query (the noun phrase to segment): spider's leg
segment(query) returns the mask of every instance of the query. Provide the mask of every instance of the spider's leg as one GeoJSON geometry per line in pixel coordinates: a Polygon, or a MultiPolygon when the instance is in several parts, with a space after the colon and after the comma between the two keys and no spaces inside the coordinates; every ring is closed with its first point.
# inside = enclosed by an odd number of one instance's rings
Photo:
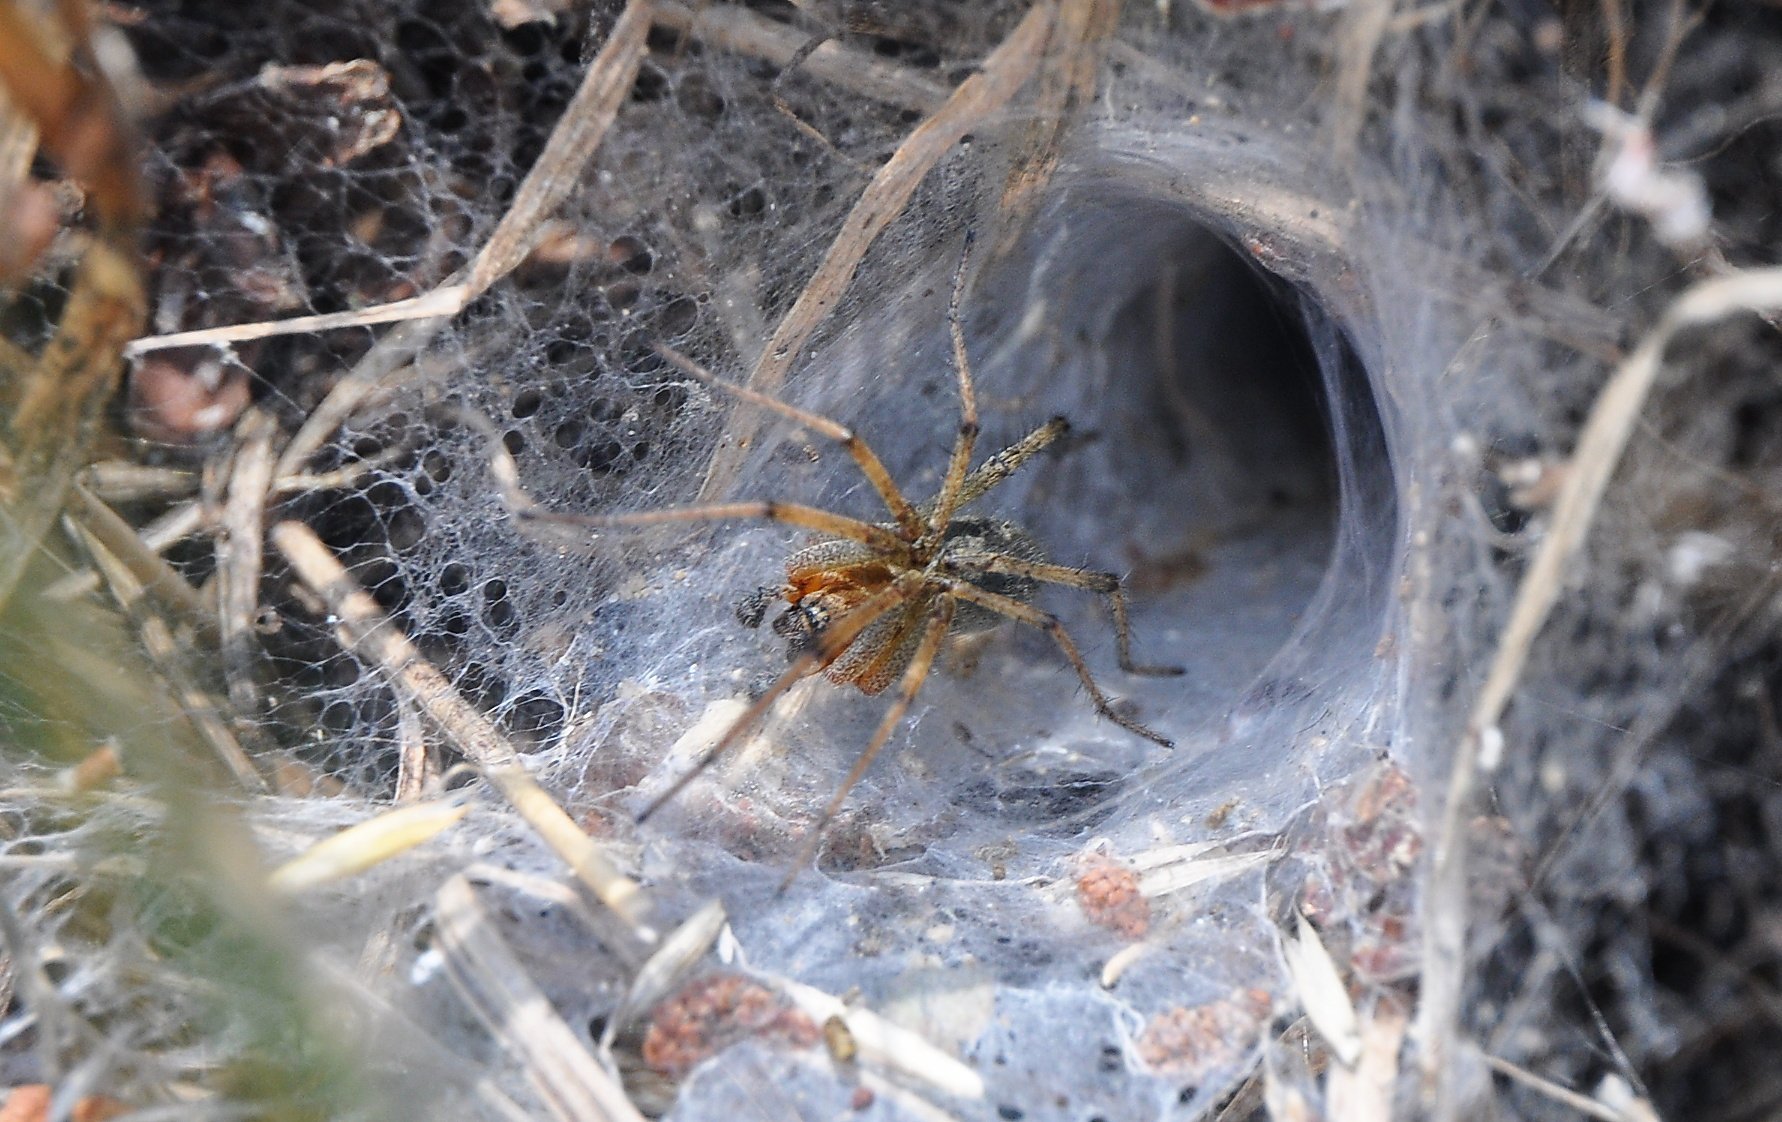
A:
{"type": "Polygon", "coordinates": [[[1106,596],[1110,603],[1116,630],[1120,667],[1128,673],[1150,676],[1177,676],[1185,673],[1185,667],[1135,664],[1131,658],[1128,607],[1119,577],[1112,573],[1028,560],[1002,553],[951,555],[942,569],[955,576],[967,572],[1005,574],[1082,589],[1106,596]]]}
{"type": "Polygon", "coordinates": [[[825,629],[813,649],[800,656],[691,767],[655,798],[638,815],[636,821],[641,824],[684,789],[723,754],[742,740],[743,736],[765,715],[777,699],[803,678],[822,669],[841,655],[869,625],[907,600],[923,586],[920,575],[912,572],[904,575],[825,629]]]}
{"type": "Polygon", "coordinates": [[[967,477],[961,487],[956,510],[973,501],[1014,474],[1026,461],[1069,431],[1068,421],[1061,417],[1054,417],[1019,441],[990,457],[967,477]]]}
{"type": "Polygon", "coordinates": [[[490,471],[504,505],[521,521],[595,529],[627,527],[667,523],[755,518],[792,524],[836,537],[857,541],[905,562],[909,557],[909,543],[888,528],[803,505],[764,500],[667,508],[659,510],[608,515],[578,515],[549,511],[529,495],[520,484],[517,464],[501,440],[499,430],[488,419],[475,411],[459,407],[450,409],[453,416],[487,437],[490,449],[490,471]]]}
{"type": "Polygon", "coordinates": [[[939,648],[951,626],[955,607],[952,598],[942,596],[938,600],[914,655],[902,678],[898,694],[885,713],[867,746],[813,826],[780,887],[782,893],[812,859],[820,842],[823,830],[838,812],[848,793],[861,779],[903,718],[929,673],[939,648]]]}
{"type": "Polygon", "coordinates": [[[948,311],[948,321],[961,404],[961,420],[943,484],[932,505],[926,533],[921,540],[919,548],[932,549],[942,540],[957,508],[979,430],[977,400],[961,325],[960,306],[972,239],[969,232],[954,276],[948,311]]]}
{"type": "Polygon", "coordinates": [[[828,418],[796,407],[743,385],[721,379],[667,345],[657,344],[655,348],[658,354],[685,373],[708,385],[722,390],[750,403],[772,410],[816,433],[842,445],[855,461],[868,481],[881,498],[903,532],[912,540],[920,536],[925,527],[921,516],[895,484],[884,465],[866,442],[850,429],[828,418]]]}
{"type": "Polygon", "coordinates": [[[947,580],[945,591],[960,600],[973,603],[1047,632],[1067,657],[1101,715],[1133,733],[1167,748],[1174,748],[1174,741],[1115,711],[1108,698],[1096,684],[1083,658],[1061,621],[1054,616],[1014,599],[985,590],[967,580],[947,580]]]}
{"type": "Polygon", "coordinates": [[[907,561],[910,545],[885,526],[865,522],[804,505],[766,500],[674,507],[648,511],[605,515],[580,515],[545,511],[535,506],[517,509],[513,512],[524,521],[594,529],[632,527],[681,522],[714,521],[733,519],[761,519],[795,525],[834,537],[857,541],[884,553],[888,558],[907,561]]]}

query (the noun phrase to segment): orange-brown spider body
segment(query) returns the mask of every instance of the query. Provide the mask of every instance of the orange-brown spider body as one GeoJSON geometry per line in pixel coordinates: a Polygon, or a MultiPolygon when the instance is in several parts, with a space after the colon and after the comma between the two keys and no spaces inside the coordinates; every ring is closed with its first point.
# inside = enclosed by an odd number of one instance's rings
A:
{"type": "Polygon", "coordinates": [[[906,497],[869,444],[843,424],[718,377],[664,345],[655,350],[684,374],[746,402],[772,411],[844,448],[893,520],[870,521],[795,503],[767,499],[711,503],[630,513],[570,517],[542,511],[522,491],[511,456],[495,441],[493,467],[509,507],[529,522],[609,528],[746,519],[769,521],[814,532],[818,539],[791,553],[784,584],[761,589],[738,606],[737,616],[746,626],[757,627],[777,601],[785,604],[771,626],[788,644],[789,665],[698,760],[654,799],[639,820],[673,797],[718,757],[738,744],[796,682],[816,673],[874,696],[897,684],[893,699],[852,769],[817,821],[800,864],[813,852],[817,837],[907,713],[950,633],[979,631],[1007,619],[1046,632],[1070,665],[1098,715],[1167,749],[1173,741],[1119,710],[1099,686],[1061,620],[1032,604],[1040,583],[1076,588],[1105,598],[1112,614],[1120,666],[1127,674],[1180,675],[1180,667],[1139,665],[1132,659],[1127,604],[1117,575],[1048,562],[1032,537],[1009,522],[962,513],[1066,434],[1068,425],[1056,417],[972,468],[980,423],[959,310],[966,266],[961,258],[947,315],[960,401],[960,422],[939,490],[930,502],[918,506],[906,497]]]}
{"type": "MultiPolygon", "coordinates": [[[[1043,564],[1044,554],[1031,536],[1007,521],[967,517],[953,520],[934,549],[913,543],[908,566],[865,544],[849,540],[822,540],[795,551],[786,562],[786,584],[761,588],[736,609],[739,620],[751,628],[759,625],[771,603],[782,600],[788,605],[771,623],[772,630],[787,641],[788,662],[814,649],[830,624],[891,587],[898,571],[954,573],[984,591],[1025,604],[1033,601],[1038,582],[1023,575],[969,571],[961,562],[992,554],[1043,564]]],[[[925,590],[874,622],[822,671],[835,685],[850,685],[875,696],[894,683],[913,661],[927,620],[933,617],[936,592],[925,590]]],[[[973,603],[960,602],[949,627],[952,634],[976,633],[997,625],[1007,617],[973,603]]],[[[895,534],[895,525],[882,527],[895,534]]]]}

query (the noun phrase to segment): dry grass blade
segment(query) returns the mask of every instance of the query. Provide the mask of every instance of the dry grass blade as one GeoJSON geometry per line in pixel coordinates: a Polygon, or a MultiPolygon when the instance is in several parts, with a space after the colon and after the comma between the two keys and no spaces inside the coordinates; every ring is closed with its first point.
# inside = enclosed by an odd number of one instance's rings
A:
{"type": "MultiPolygon", "coordinates": [[[[73,519],[123,564],[151,597],[207,638],[215,635],[215,617],[202,596],[161,557],[145,531],[142,536],[107,504],[94,497],[83,487],[77,484],[69,491],[73,519]]],[[[92,583],[69,581],[69,588],[59,587],[62,582],[46,587],[42,594],[47,599],[68,599],[97,587],[98,574],[92,574],[92,583]]],[[[194,528],[203,515],[195,503],[186,509],[190,512],[189,522],[194,528]]]]}
{"type": "MultiPolygon", "coordinates": [[[[0,606],[10,599],[31,558],[62,507],[75,473],[86,461],[119,372],[121,348],[139,330],[146,308],[133,242],[141,205],[131,138],[109,89],[87,68],[57,51],[44,31],[21,6],[0,3],[0,84],[10,95],[10,105],[38,131],[45,152],[85,186],[101,223],[82,254],[56,334],[29,368],[10,372],[20,387],[8,429],[9,446],[0,459],[0,493],[8,512],[0,522],[0,606]]],[[[86,54],[77,35],[74,53],[86,54]]]]}
{"type": "Polygon", "coordinates": [[[1027,134],[1018,145],[1020,154],[1006,179],[1000,202],[999,233],[994,242],[991,258],[1004,257],[1038,205],[1043,191],[1056,170],[1066,132],[1075,119],[1078,108],[1094,99],[1107,41],[1117,27],[1122,0],[1063,0],[1046,51],[1046,58],[1038,75],[1027,134]]]}
{"type": "Polygon", "coordinates": [[[449,973],[464,998],[508,1052],[516,1057],[554,1117],[570,1122],[644,1122],[644,1117],[630,1102],[618,1080],[599,1064],[577,1035],[552,1008],[546,995],[532,982],[524,966],[495,929],[469,883],[460,875],[449,880],[437,893],[434,913],[438,945],[449,973]]]}
{"type": "Polygon", "coordinates": [[[610,1048],[615,1037],[640,1014],[667,996],[684,976],[708,952],[728,920],[721,902],[713,900],[704,905],[663,940],[660,946],[637,971],[628,990],[620,1004],[608,1018],[600,1040],[602,1051],[610,1048]]]}
{"type": "Polygon", "coordinates": [[[642,942],[654,942],[655,934],[642,924],[645,902],[640,886],[617,870],[595,843],[526,772],[510,742],[452,686],[355,582],[324,544],[305,525],[287,521],[272,528],[272,541],[311,591],[321,598],[337,620],[337,633],[346,648],[379,666],[394,690],[421,709],[465,757],[473,762],[595,896],[631,925],[632,934],[642,942]]]}
{"type": "MultiPolygon", "coordinates": [[[[705,4],[690,5],[672,0],[657,0],[655,23],[732,53],[760,58],[782,68],[793,62],[808,41],[807,35],[739,6],[705,4]]],[[[947,89],[908,69],[830,41],[813,48],[800,63],[799,71],[846,91],[883,103],[924,113],[931,112],[947,98],[947,89]]]]}
{"type": "Polygon", "coordinates": [[[264,546],[264,525],[266,504],[273,477],[273,441],[278,429],[272,414],[253,409],[239,423],[237,449],[229,473],[220,534],[215,538],[219,596],[217,623],[231,700],[242,713],[254,711],[260,695],[252,676],[253,654],[257,646],[253,625],[258,611],[264,546]]]}
{"type": "Polygon", "coordinates": [[[1521,678],[1531,648],[1558,599],[1652,387],[1663,368],[1664,354],[1675,336],[1686,327],[1708,323],[1741,312],[1772,312],[1782,309],[1782,267],[1732,273],[1694,285],[1673,302],[1656,325],[1614,373],[1597,398],[1579,436],[1546,533],[1520,585],[1509,618],[1455,754],[1432,862],[1425,906],[1426,925],[1417,1036],[1422,1043],[1422,1068],[1440,1120],[1455,1117],[1452,1080],[1443,1077],[1457,1033],[1465,968],[1464,946],[1467,924],[1466,827],[1478,778],[1480,744],[1487,730],[1495,729],[1521,678]]]}
{"type": "Polygon", "coordinates": [[[270,788],[232,730],[217,714],[220,706],[197,683],[197,677],[186,664],[184,652],[164,620],[150,612],[139,612],[146,590],[127,565],[117,559],[95,535],[77,526],[83,544],[123,610],[138,615],[141,644],[174,694],[186,719],[239,786],[251,792],[266,793],[270,788]]]}
{"type": "MultiPolygon", "coordinates": [[[[1036,70],[1053,23],[1054,9],[1050,3],[1037,3],[984,62],[979,71],[961,82],[943,106],[913,130],[867,185],[817,268],[765,346],[746,384],[757,393],[775,393],[810,335],[840,300],[873,242],[901,212],[924,177],[963,136],[1005,107],[1036,70]]],[[[734,413],[707,471],[699,501],[708,501],[727,492],[760,423],[758,414],[734,413]]]]}
{"type": "Polygon", "coordinates": [[[330,835],[274,870],[268,878],[269,888],[290,895],[357,875],[426,842],[462,820],[469,813],[469,805],[460,800],[450,799],[400,807],[330,835]]]}
{"type": "Polygon", "coordinates": [[[778,978],[775,983],[812,1019],[820,1024],[839,1017],[857,1049],[857,1062],[893,1072],[955,1097],[976,1100],[985,1097],[984,1081],[978,1073],[918,1034],[864,1008],[847,1005],[839,999],[813,987],[778,978]]]}
{"type": "Polygon", "coordinates": [[[1288,971],[1309,1021],[1342,1064],[1352,1067],[1361,1055],[1362,1041],[1356,1013],[1340,971],[1316,930],[1301,917],[1297,917],[1293,933],[1281,932],[1282,948],[1288,971]]]}

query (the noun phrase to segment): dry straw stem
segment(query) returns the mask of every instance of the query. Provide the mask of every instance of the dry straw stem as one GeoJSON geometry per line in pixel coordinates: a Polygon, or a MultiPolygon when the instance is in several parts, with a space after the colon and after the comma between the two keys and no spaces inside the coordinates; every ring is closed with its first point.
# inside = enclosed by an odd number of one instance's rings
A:
{"type": "Polygon", "coordinates": [[[446,799],[400,807],[330,835],[274,870],[268,878],[269,888],[289,895],[360,874],[428,841],[463,819],[469,813],[469,805],[461,799],[446,799]]]}
{"type": "MultiPolygon", "coordinates": [[[[55,336],[25,369],[5,371],[20,387],[0,458],[0,497],[7,509],[0,521],[0,606],[8,600],[63,505],[75,473],[86,461],[118,377],[120,347],[139,330],[147,309],[133,239],[141,205],[131,141],[111,92],[100,80],[53,47],[45,30],[19,5],[0,2],[0,87],[11,95],[0,111],[15,112],[40,134],[44,151],[86,187],[100,226],[84,247],[55,336]]],[[[82,27],[68,27],[76,54],[85,55],[82,27]]]]}
{"type": "MultiPolygon", "coordinates": [[[[740,6],[701,3],[696,6],[669,0],[656,0],[655,23],[704,43],[740,55],[758,58],[782,68],[793,62],[809,41],[809,36],[740,6]]],[[[829,41],[812,48],[799,65],[799,72],[854,94],[900,108],[929,114],[947,98],[948,89],[907,68],[829,41]]]]}
{"type": "Polygon", "coordinates": [[[231,698],[240,712],[254,712],[259,693],[252,676],[253,653],[257,645],[253,622],[258,611],[264,549],[264,524],[267,498],[273,478],[273,442],[279,428],[271,413],[256,409],[250,410],[237,427],[237,449],[228,473],[227,491],[216,548],[218,599],[217,620],[225,673],[231,698]]]}
{"type": "Polygon", "coordinates": [[[1360,133],[1366,121],[1368,105],[1368,86],[1379,45],[1387,33],[1396,6],[1393,0],[1360,0],[1348,7],[1343,16],[1338,33],[1336,86],[1331,99],[1330,139],[1333,153],[1340,164],[1353,162],[1360,133]]]}
{"type": "Polygon", "coordinates": [[[1662,371],[1665,352],[1678,331],[1746,311],[1770,314],[1782,309],[1782,267],[1736,272],[1698,283],[1680,295],[1604,386],[1582,428],[1546,532],[1520,585],[1508,621],[1456,752],[1433,857],[1424,908],[1426,921],[1418,1028],[1426,1093],[1434,1099],[1435,1116],[1445,1122],[1459,1109],[1446,1068],[1459,1030],[1461,996],[1464,981],[1467,890],[1465,831],[1479,777],[1480,744],[1488,730],[1495,730],[1521,678],[1531,647],[1560,595],[1653,384],[1662,371]]]}
{"type": "Polygon", "coordinates": [[[175,696],[189,723],[233,778],[246,791],[265,794],[270,788],[255,766],[252,758],[226,723],[216,715],[221,710],[216,701],[197,684],[197,676],[185,662],[186,652],[181,649],[166,621],[151,612],[140,611],[146,590],[127,564],[117,559],[98,536],[76,523],[76,531],[95,566],[126,613],[139,616],[139,634],[142,646],[175,696]]]}
{"type": "Polygon", "coordinates": [[[500,1043],[519,1062],[553,1116],[566,1122],[644,1122],[644,1116],[633,1106],[616,1077],[609,1073],[583,1044],[581,1038],[561,1018],[492,923],[467,879],[455,875],[436,893],[434,914],[437,943],[450,976],[467,1002],[500,1043]]]}
{"type": "Polygon", "coordinates": [[[1603,1122],[1657,1122],[1657,1115],[1642,1101],[1626,1110],[1618,1109],[1533,1073],[1517,1065],[1487,1053],[1482,1055],[1485,1063],[1493,1070],[1591,1118],[1599,1119],[1603,1122]]]}
{"type": "Polygon", "coordinates": [[[599,847],[525,770],[510,742],[474,706],[467,702],[353,580],[341,564],[306,525],[285,521],[271,530],[272,541],[307,587],[321,599],[337,620],[337,634],[345,648],[377,665],[402,700],[415,704],[485,776],[598,899],[627,922],[634,938],[652,944],[656,935],[642,923],[646,902],[639,884],[624,875],[601,853],[599,847]]]}
{"type": "MultiPolygon", "coordinates": [[[[94,497],[78,483],[70,489],[70,517],[127,568],[150,597],[207,640],[215,637],[215,617],[201,595],[157,553],[156,546],[133,528],[107,504],[94,497]]],[[[72,574],[68,579],[46,587],[40,595],[49,600],[65,600],[84,595],[97,587],[98,574],[88,572],[92,584],[78,579],[83,574],[72,574]]],[[[191,505],[193,527],[201,514],[196,504],[191,505]]]]}
{"type": "Polygon", "coordinates": [[[862,1007],[849,1005],[822,990],[786,979],[776,978],[774,983],[819,1025],[839,1017],[857,1047],[856,1061],[865,1066],[876,1067],[926,1085],[955,1098],[978,1100],[985,1096],[984,1080],[970,1067],[916,1033],[862,1007]]]}
{"type": "Polygon", "coordinates": [[[1408,1009],[1388,998],[1378,1003],[1361,1026],[1361,1051],[1353,1068],[1340,1065],[1330,1068],[1326,1088],[1328,1117],[1333,1122],[1391,1122],[1394,1097],[1398,1085],[1399,1057],[1409,1021],[1408,1009]]]}
{"type": "MultiPolygon", "coordinates": [[[[938,110],[916,127],[868,183],[809,281],[774,331],[745,384],[754,391],[772,395],[779,388],[810,335],[840,300],[873,242],[902,211],[924,177],[963,136],[1003,109],[1037,69],[1054,22],[1055,6],[1038,2],[971,76],[963,80],[938,110]]],[[[763,419],[757,411],[735,411],[731,416],[707,472],[698,500],[706,503],[726,494],[763,419]]]]}
{"type": "Polygon", "coordinates": [[[1057,169],[1065,133],[1074,122],[1079,108],[1094,98],[1107,41],[1117,28],[1122,0],[1061,0],[1042,66],[1036,78],[1027,133],[1018,146],[1020,155],[1006,180],[1000,202],[1001,235],[991,254],[993,259],[1006,255],[1039,205],[1043,191],[1057,169]]]}

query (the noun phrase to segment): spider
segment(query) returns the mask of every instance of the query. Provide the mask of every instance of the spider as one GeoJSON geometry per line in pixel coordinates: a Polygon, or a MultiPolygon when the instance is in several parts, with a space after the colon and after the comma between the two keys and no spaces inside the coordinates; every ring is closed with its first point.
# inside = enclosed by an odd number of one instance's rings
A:
{"type": "Polygon", "coordinates": [[[654,348],[663,359],[700,382],[775,413],[844,448],[886,508],[891,521],[867,521],[796,503],[762,500],[695,505],[609,515],[573,515],[544,511],[520,490],[513,461],[496,441],[496,475],[513,513],[524,519],[595,528],[634,527],[676,522],[761,519],[814,531],[817,539],[789,555],[783,583],[761,588],[737,607],[739,622],[757,628],[776,603],[784,604],[770,628],[787,642],[789,665],[700,758],[643,809],[639,823],[671,800],[726,751],[736,745],[797,682],[820,671],[831,682],[877,696],[896,682],[899,688],[868,743],[808,835],[811,839],[791,875],[811,856],[817,840],[905,716],[949,634],[985,631],[1008,618],[1047,632],[1069,662],[1100,716],[1167,749],[1173,741],[1118,711],[1094,679],[1078,647],[1058,617],[1031,604],[1041,583],[1062,585],[1106,596],[1112,610],[1120,668],[1133,675],[1179,676],[1182,667],[1141,665],[1133,662],[1126,597],[1116,574],[1051,563],[1032,536],[1012,522],[962,513],[1068,431],[1067,421],[1056,416],[972,469],[971,464],[980,429],[976,396],[959,313],[967,259],[963,255],[954,277],[947,315],[962,414],[942,485],[933,499],[917,506],[904,495],[868,443],[845,425],[717,376],[665,344],[654,348]]]}

